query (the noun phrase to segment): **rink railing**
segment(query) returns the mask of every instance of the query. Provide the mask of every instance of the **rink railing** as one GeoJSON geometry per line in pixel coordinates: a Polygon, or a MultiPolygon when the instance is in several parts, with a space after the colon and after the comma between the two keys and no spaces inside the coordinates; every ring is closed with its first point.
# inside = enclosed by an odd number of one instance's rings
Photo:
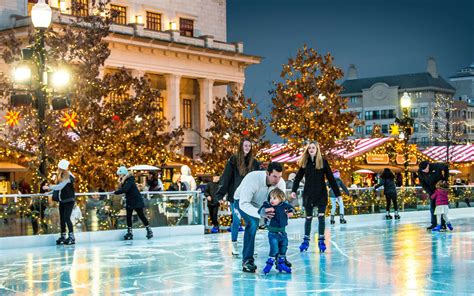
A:
{"type": "MultiPolygon", "coordinates": [[[[50,194],[10,194],[0,196],[0,237],[55,233],[59,233],[59,216],[58,203],[53,201],[50,194]]],[[[166,226],[203,225],[203,202],[200,192],[196,191],[176,192],[147,192],[141,192],[145,202],[145,213],[152,227],[166,226]]],[[[95,231],[119,229],[126,228],[126,214],[123,195],[115,195],[109,192],[94,192],[90,193],[76,193],[76,206],[71,216],[76,231],[95,231]]],[[[133,223],[133,228],[144,227],[134,212],[133,223]]]]}
{"type": "MultiPolygon", "coordinates": [[[[376,190],[373,187],[369,188],[348,188],[350,194],[348,195],[341,191],[344,202],[345,214],[348,215],[379,213],[385,213],[386,201],[383,191],[383,187],[376,190]]],[[[408,211],[427,210],[430,206],[430,201],[429,197],[420,186],[412,187],[397,187],[397,198],[399,211],[408,211]]],[[[450,186],[449,199],[451,208],[467,206],[466,199],[473,202],[474,194],[474,185],[467,186],[450,186]]],[[[304,216],[302,189],[298,190],[296,199],[290,199],[291,190],[287,190],[287,201],[296,208],[297,212],[293,218],[298,218],[304,216]]],[[[230,222],[230,210],[227,204],[223,204],[219,210],[220,230],[227,229],[230,222]]],[[[206,200],[204,200],[204,222],[206,229],[211,228],[208,218],[208,212],[206,200]]],[[[329,215],[331,207],[331,199],[328,197],[328,206],[325,214],[329,215]]],[[[336,215],[340,214],[338,204],[336,210],[336,215]]],[[[390,209],[393,211],[393,204],[390,209]]]]}

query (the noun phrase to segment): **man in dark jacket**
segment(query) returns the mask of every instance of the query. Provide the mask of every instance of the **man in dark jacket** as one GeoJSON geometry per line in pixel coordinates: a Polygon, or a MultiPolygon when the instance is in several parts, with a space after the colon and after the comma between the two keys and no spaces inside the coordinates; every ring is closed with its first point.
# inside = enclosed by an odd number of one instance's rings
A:
{"type": "Polygon", "coordinates": [[[207,185],[204,191],[204,196],[205,196],[207,200],[207,204],[209,211],[209,216],[210,216],[213,227],[211,230],[212,233],[216,233],[219,232],[218,215],[219,204],[219,200],[217,198],[216,194],[219,184],[219,176],[213,176],[213,178],[211,182],[207,183],[207,185]]]}
{"type": "MultiPolygon", "coordinates": [[[[423,189],[429,194],[430,198],[431,225],[426,229],[431,230],[437,226],[437,222],[436,217],[434,213],[436,207],[435,200],[431,199],[431,195],[433,195],[436,189],[436,184],[440,181],[448,181],[449,175],[449,169],[447,165],[442,163],[435,163],[431,164],[427,161],[422,161],[419,165],[419,178],[423,189]]],[[[441,227],[445,228],[445,222],[443,219],[441,227]]]]}

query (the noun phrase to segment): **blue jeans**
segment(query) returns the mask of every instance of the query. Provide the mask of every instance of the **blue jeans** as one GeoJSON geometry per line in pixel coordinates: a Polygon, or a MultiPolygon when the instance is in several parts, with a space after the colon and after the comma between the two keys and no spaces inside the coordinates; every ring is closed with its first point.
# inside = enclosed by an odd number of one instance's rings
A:
{"type": "Polygon", "coordinates": [[[274,258],[278,256],[283,258],[286,254],[288,245],[288,238],[286,233],[284,232],[268,232],[268,237],[270,246],[270,250],[269,257],[273,257],[274,258]]]}
{"type": "Polygon", "coordinates": [[[237,241],[241,219],[239,203],[239,200],[234,200],[234,202],[230,204],[232,216],[231,233],[231,238],[232,242],[237,241]]]}
{"type": "Polygon", "coordinates": [[[243,253],[242,254],[243,262],[250,261],[254,261],[254,254],[255,240],[256,234],[259,224],[260,219],[249,215],[239,209],[241,215],[244,220],[246,225],[244,235],[243,253]]]}

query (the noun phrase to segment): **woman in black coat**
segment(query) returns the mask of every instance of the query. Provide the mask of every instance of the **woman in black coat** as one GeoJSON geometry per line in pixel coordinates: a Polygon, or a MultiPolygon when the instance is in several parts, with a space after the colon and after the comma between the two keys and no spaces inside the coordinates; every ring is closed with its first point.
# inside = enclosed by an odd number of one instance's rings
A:
{"type": "Polygon", "coordinates": [[[386,219],[392,219],[392,216],[390,214],[390,205],[392,201],[395,212],[395,216],[394,214],[395,219],[400,219],[398,211],[397,194],[395,180],[395,176],[389,168],[385,168],[380,177],[382,181],[374,187],[375,191],[378,187],[384,186],[384,193],[386,200],[386,219]]]}
{"type": "Polygon", "coordinates": [[[117,170],[117,175],[119,175],[120,188],[113,193],[117,195],[120,194],[125,194],[125,202],[126,210],[127,226],[128,228],[127,233],[124,237],[125,240],[133,240],[132,227],[132,215],[134,210],[146,228],[147,233],[146,236],[149,239],[153,237],[152,231],[148,221],[144,214],[143,208],[145,207],[144,202],[139,190],[136,184],[135,179],[128,171],[126,167],[122,166],[117,170]]]}
{"type": "Polygon", "coordinates": [[[231,233],[232,247],[232,255],[239,255],[237,243],[238,233],[240,229],[240,224],[239,201],[234,199],[234,194],[245,176],[249,173],[260,169],[260,163],[253,157],[252,144],[249,139],[242,139],[240,142],[237,153],[231,156],[226,165],[220,180],[218,189],[216,193],[216,199],[222,200],[226,194],[230,204],[232,215],[231,233]]]}
{"type": "Polygon", "coordinates": [[[329,182],[329,184],[337,199],[341,196],[340,190],[327,160],[323,159],[318,142],[313,141],[307,145],[298,163],[299,169],[295,178],[291,194],[292,198],[296,198],[296,193],[298,189],[300,181],[305,177],[305,183],[303,191],[303,205],[305,209],[306,216],[305,225],[305,234],[303,242],[300,247],[300,251],[304,251],[308,249],[309,245],[311,230],[311,225],[313,217],[313,211],[316,206],[318,209],[318,216],[319,226],[318,231],[319,235],[318,244],[320,252],[324,252],[326,248],[324,241],[325,221],[325,213],[328,202],[328,195],[325,177],[329,182]]]}

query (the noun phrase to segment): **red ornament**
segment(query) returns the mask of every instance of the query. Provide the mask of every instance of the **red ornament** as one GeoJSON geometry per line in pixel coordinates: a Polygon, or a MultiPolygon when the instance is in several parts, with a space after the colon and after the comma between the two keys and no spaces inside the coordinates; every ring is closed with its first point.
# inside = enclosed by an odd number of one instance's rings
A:
{"type": "Polygon", "coordinates": [[[300,99],[304,99],[303,95],[301,93],[297,93],[299,94],[296,94],[296,98],[300,99]]]}
{"type": "Polygon", "coordinates": [[[249,135],[249,131],[245,130],[242,132],[242,135],[247,136],[249,135]]]}
{"type": "Polygon", "coordinates": [[[112,121],[119,122],[121,122],[121,118],[117,115],[113,115],[112,117],[112,121]]]}
{"type": "Polygon", "coordinates": [[[305,100],[302,94],[300,93],[299,93],[295,95],[297,96],[296,97],[293,102],[293,105],[297,107],[301,107],[304,104],[305,100]]]}

